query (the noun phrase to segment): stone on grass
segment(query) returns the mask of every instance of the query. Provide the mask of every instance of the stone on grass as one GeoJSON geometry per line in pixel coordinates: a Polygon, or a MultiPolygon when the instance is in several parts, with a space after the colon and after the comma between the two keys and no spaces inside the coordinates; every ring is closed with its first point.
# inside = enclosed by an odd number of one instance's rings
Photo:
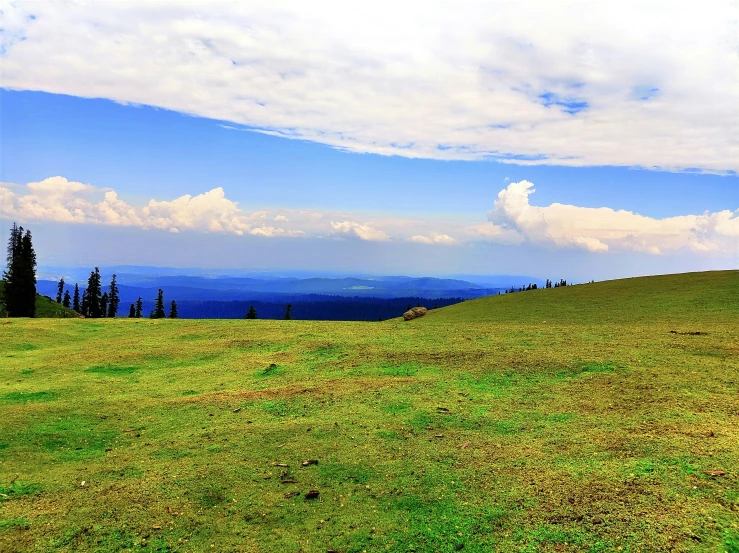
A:
{"type": "Polygon", "coordinates": [[[415,307],[403,313],[404,320],[408,321],[415,318],[423,316],[427,313],[427,309],[424,307],[415,307]]]}

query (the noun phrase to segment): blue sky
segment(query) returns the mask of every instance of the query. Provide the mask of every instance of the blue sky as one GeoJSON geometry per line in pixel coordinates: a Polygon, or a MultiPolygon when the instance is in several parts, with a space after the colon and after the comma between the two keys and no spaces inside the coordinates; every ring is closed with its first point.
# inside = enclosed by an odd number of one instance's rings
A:
{"type": "Polygon", "coordinates": [[[0,42],[4,66],[0,94],[0,222],[16,220],[36,230],[40,264],[144,264],[271,269],[307,269],[406,274],[515,273],[583,279],[716,268],[737,268],[739,256],[739,124],[736,76],[725,75],[732,58],[713,37],[721,10],[711,15],[688,13],[673,26],[665,26],[657,3],[630,7],[627,1],[622,20],[594,12],[595,29],[585,34],[561,12],[560,36],[548,43],[540,25],[512,8],[507,27],[479,25],[479,4],[465,5],[452,15],[435,3],[411,33],[399,23],[366,20],[318,4],[307,12],[300,4],[236,8],[232,14],[197,15],[164,2],[155,9],[139,4],[111,3],[81,12],[71,8],[11,8],[0,42]],[[629,9],[643,10],[643,30],[623,35],[629,9]],[[116,243],[117,251],[81,252],[81,243],[99,244],[102,236],[116,243]],[[666,46],[662,43],[689,26],[693,43],[666,46]],[[464,21],[458,35],[439,29],[450,16],[464,21]],[[78,40],[101,32],[95,50],[78,40]],[[66,35],[65,20],[90,32],[66,35]],[[317,21],[327,28],[321,39],[309,34],[317,21]],[[436,38],[443,32],[452,48],[439,50],[436,38]],[[693,84],[685,85],[683,71],[693,68],[693,84]],[[495,39],[468,39],[486,32],[495,39]]]}

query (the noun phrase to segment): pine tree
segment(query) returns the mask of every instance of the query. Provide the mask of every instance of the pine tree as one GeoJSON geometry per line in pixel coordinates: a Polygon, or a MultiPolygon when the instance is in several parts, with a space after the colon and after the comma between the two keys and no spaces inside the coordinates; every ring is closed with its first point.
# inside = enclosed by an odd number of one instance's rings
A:
{"type": "Polygon", "coordinates": [[[286,320],[291,320],[291,313],[292,305],[290,304],[288,304],[286,308],[285,319],[286,320]]]}
{"type": "Polygon", "coordinates": [[[100,305],[101,315],[101,317],[105,317],[107,313],[109,298],[108,294],[107,292],[102,294],[100,305]]]}
{"type": "Polygon", "coordinates": [[[149,317],[157,319],[166,317],[164,306],[163,291],[159,288],[154,310],[149,317]]]}
{"type": "Polygon", "coordinates": [[[119,304],[120,304],[119,291],[117,284],[117,276],[113,274],[110,285],[109,290],[109,299],[107,311],[107,317],[113,318],[117,315],[119,304]]]}
{"type": "Polygon", "coordinates": [[[257,313],[253,305],[251,305],[246,315],[246,319],[257,319],[257,313]]]}
{"type": "Polygon", "coordinates": [[[136,318],[136,312],[134,304],[132,304],[131,303],[128,317],[131,318],[136,318]]]}
{"type": "Polygon", "coordinates": [[[143,304],[142,299],[143,298],[139,297],[136,302],[135,313],[135,318],[142,318],[143,304]]]}
{"type": "Polygon", "coordinates": [[[23,228],[18,226],[14,223],[12,227],[7,249],[7,267],[3,274],[5,282],[5,304],[8,315],[12,317],[34,317],[36,306],[36,255],[32,243],[32,237],[31,232],[27,230],[23,233],[23,228]]]}
{"type": "Polygon", "coordinates": [[[70,308],[71,298],[70,294],[68,290],[65,290],[63,299],[62,304],[65,308],[70,308]]]}
{"type": "Polygon", "coordinates": [[[88,317],[89,315],[89,306],[87,288],[82,293],[80,305],[80,312],[83,316],[88,317]]]}
{"type": "Polygon", "coordinates": [[[5,283],[4,292],[4,300],[7,312],[9,316],[15,316],[19,308],[19,286],[17,282],[18,277],[15,274],[20,253],[21,243],[21,239],[23,228],[13,223],[10,232],[7,249],[7,267],[3,274],[3,279],[5,283]]]}
{"type": "Polygon", "coordinates": [[[73,298],[72,309],[78,313],[81,313],[80,296],[78,283],[75,283],[75,289],[73,298]]]}
{"type": "Polygon", "coordinates": [[[101,278],[98,266],[95,270],[91,272],[90,276],[88,279],[88,285],[86,290],[87,300],[87,311],[83,313],[86,317],[95,318],[101,318],[104,314],[102,306],[101,278]]]}
{"type": "Polygon", "coordinates": [[[175,300],[172,300],[171,302],[170,309],[169,319],[174,319],[178,318],[178,314],[177,307],[175,300]]]}
{"type": "Polygon", "coordinates": [[[22,301],[22,308],[20,316],[29,317],[35,317],[36,307],[36,276],[35,271],[37,263],[36,256],[32,243],[31,231],[27,230],[22,238],[20,256],[20,270],[22,289],[21,297],[22,301]]]}
{"type": "Polygon", "coordinates": [[[58,284],[58,288],[57,292],[56,301],[57,303],[61,303],[62,301],[64,291],[64,287],[65,283],[64,278],[61,278],[58,284]]]}

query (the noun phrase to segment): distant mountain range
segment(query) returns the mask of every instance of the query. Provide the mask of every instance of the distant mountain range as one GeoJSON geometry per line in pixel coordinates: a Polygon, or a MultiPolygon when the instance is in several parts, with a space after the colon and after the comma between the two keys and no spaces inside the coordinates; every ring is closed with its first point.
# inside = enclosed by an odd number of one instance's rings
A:
{"type": "MultiPolygon", "coordinates": [[[[101,268],[104,283],[108,283],[113,273],[117,274],[122,315],[124,310],[139,297],[143,298],[145,312],[150,309],[159,288],[164,290],[166,301],[177,300],[182,317],[233,316],[243,310],[242,302],[260,303],[265,316],[280,312],[287,303],[301,304],[296,315],[303,314],[300,318],[329,318],[325,313],[367,313],[359,320],[382,317],[395,316],[398,308],[406,300],[414,305],[419,302],[433,305],[443,299],[441,305],[496,294],[511,287],[544,282],[532,277],[503,275],[491,276],[464,275],[466,278],[447,278],[392,276],[353,276],[309,273],[264,272],[223,275],[222,271],[121,266],[101,268]],[[240,302],[229,306],[213,306],[214,302],[240,302]],[[337,307],[337,302],[352,303],[353,306],[337,307]],[[377,302],[372,308],[373,300],[400,300],[392,302],[377,302]]],[[[72,291],[76,281],[82,289],[86,284],[90,269],[47,268],[39,272],[38,293],[56,297],[58,278],[64,277],[68,288],[72,291]]]]}

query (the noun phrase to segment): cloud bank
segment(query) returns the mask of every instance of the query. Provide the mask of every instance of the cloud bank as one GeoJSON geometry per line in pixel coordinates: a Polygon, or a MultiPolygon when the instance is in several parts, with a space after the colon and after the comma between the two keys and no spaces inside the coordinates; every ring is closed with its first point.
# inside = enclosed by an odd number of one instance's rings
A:
{"type": "Polygon", "coordinates": [[[227,2],[209,3],[130,0],[107,2],[16,2],[4,7],[0,51],[3,87],[74,95],[151,105],[240,125],[266,133],[314,141],[349,151],[440,159],[492,159],[519,164],[612,165],[715,172],[739,171],[739,77],[737,66],[739,4],[731,0],[679,0],[559,1],[511,0],[443,2],[227,2]]]}
{"type": "Polygon", "coordinates": [[[572,247],[581,248],[594,252],[606,252],[615,249],[628,250],[658,254],[681,249],[686,249],[698,252],[733,252],[739,255],[739,208],[734,212],[727,210],[699,215],[688,215],[657,219],[643,216],[629,211],[606,208],[589,208],[555,203],[545,207],[531,206],[528,197],[535,192],[533,183],[524,180],[516,183],[512,183],[499,193],[493,208],[488,214],[493,240],[497,232],[501,236],[508,232],[518,233],[521,239],[540,244],[549,244],[559,247],[572,247]]]}
{"type": "Polygon", "coordinates": [[[535,191],[533,183],[526,181],[510,183],[498,193],[485,222],[449,220],[432,217],[413,219],[362,214],[293,209],[261,210],[249,213],[227,198],[223,189],[219,187],[195,196],[186,195],[170,200],[151,199],[143,206],[131,205],[119,198],[116,191],[69,180],[58,176],[24,185],[0,184],[0,218],[17,220],[121,226],[177,232],[189,231],[270,237],[313,237],[337,239],[352,239],[375,242],[408,241],[433,246],[470,247],[482,241],[514,246],[525,244],[548,248],[573,248],[598,253],[633,251],[658,255],[682,251],[739,256],[739,209],[658,219],[606,207],[594,208],[556,203],[543,207],[531,205],[530,198],[535,191]]]}

